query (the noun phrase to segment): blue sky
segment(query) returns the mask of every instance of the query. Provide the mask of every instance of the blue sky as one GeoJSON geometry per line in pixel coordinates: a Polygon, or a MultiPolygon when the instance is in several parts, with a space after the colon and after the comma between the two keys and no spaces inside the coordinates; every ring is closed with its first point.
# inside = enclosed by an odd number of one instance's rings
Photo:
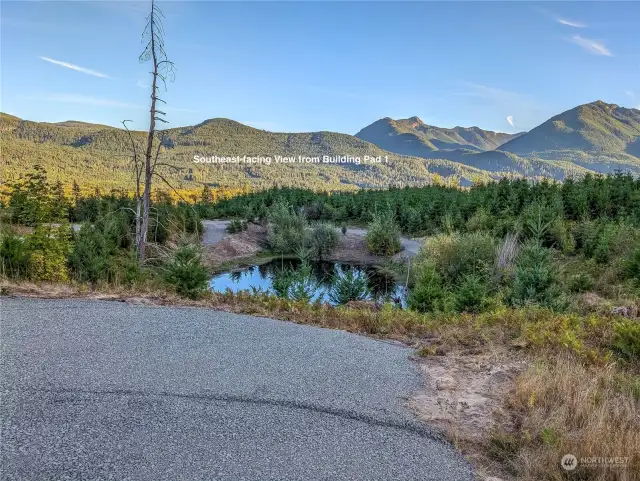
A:
{"type": "MultiPolygon", "coordinates": [[[[447,127],[459,125],[509,132],[530,129],[557,113],[598,99],[640,109],[640,3],[628,2],[238,2],[174,1],[159,3],[165,14],[166,50],[176,66],[176,79],[166,87],[167,117],[172,127],[198,123],[208,118],[225,117],[268,130],[292,132],[326,130],[353,133],[381,117],[404,118],[416,115],[429,124],[447,127]]],[[[57,122],[70,119],[116,125],[123,119],[133,119],[133,128],[144,129],[147,125],[150,65],[137,62],[143,47],[140,41],[149,2],[52,1],[38,2],[2,1],[0,110],[30,120],[57,122]]]]}

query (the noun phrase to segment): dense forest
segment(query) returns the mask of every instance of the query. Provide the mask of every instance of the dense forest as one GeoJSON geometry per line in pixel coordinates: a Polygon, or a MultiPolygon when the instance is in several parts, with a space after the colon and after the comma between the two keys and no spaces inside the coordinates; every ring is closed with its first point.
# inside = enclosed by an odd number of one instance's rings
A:
{"type": "Polygon", "coordinates": [[[569,179],[563,183],[543,180],[535,183],[522,179],[505,180],[474,186],[467,191],[443,186],[360,191],[353,193],[318,193],[302,189],[271,189],[223,200],[210,207],[206,214],[215,217],[264,217],[274,203],[283,200],[297,209],[303,209],[310,219],[332,221],[339,224],[346,223],[367,224],[378,210],[391,210],[402,231],[410,235],[428,235],[443,231],[471,230],[489,227],[499,235],[518,228],[520,217],[534,206],[540,207],[546,221],[557,219],[576,221],[604,219],[611,221],[623,220],[640,226],[640,179],[620,173],[610,176],[586,176],[580,180],[569,179]]]}

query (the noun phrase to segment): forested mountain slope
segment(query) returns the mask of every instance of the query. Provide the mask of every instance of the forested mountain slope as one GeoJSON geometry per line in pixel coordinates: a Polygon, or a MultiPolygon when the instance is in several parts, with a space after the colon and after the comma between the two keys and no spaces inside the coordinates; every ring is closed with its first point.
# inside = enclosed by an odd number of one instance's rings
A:
{"type": "Polygon", "coordinates": [[[568,175],[579,175],[585,171],[608,173],[619,170],[640,174],[640,111],[598,101],[588,104],[582,105],[556,116],[530,131],[513,135],[485,131],[476,127],[468,128],[442,129],[425,125],[416,117],[404,120],[381,119],[360,131],[356,136],[393,152],[425,158],[443,158],[485,170],[494,175],[498,172],[511,172],[527,176],[550,176],[561,180],[568,175]],[[461,141],[454,133],[467,135],[461,141]],[[478,137],[468,138],[472,131],[478,137]]]}
{"type": "MultiPolygon", "coordinates": [[[[226,119],[211,119],[197,125],[166,130],[161,153],[163,161],[178,168],[168,168],[162,173],[177,187],[188,189],[201,188],[203,184],[234,187],[248,184],[258,189],[276,185],[330,190],[430,184],[434,181],[434,175],[467,185],[477,178],[489,178],[477,169],[443,159],[424,159],[387,152],[374,145],[350,135],[330,132],[298,133],[273,133],[257,129],[226,119]],[[363,163],[276,163],[275,156],[290,156],[321,157],[326,155],[360,157],[363,163]],[[195,157],[229,156],[272,157],[272,164],[259,163],[213,164],[193,162],[195,157]],[[364,163],[364,156],[381,158],[379,163],[364,163]]],[[[74,180],[84,187],[118,188],[131,189],[133,185],[131,169],[131,142],[125,130],[112,127],[72,121],[58,123],[31,122],[0,113],[1,155],[0,175],[5,182],[17,179],[35,164],[43,164],[52,179],[70,183],[74,180]]],[[[146,137],[146,132],[131,132],[140,153],[146,137]]]]}
{"type": "MultiPolygon", "coordinates": [[[[215,187],[240,187],[247,184],[256,189],[278,186],[310,188],[318,190],[346,190],[395,186],[419,186],[435,182],[468,185],[474,181],[511,177],[548,177],[560,180],[590,172],[611,172],[618,169],[640,175],[640,111],[598,102],[578,107],[553,118],[527,133],[511,135],[482,130],[476,127],[445,129],[426,125],[417,118],[401,120],[381,119],[353,136],[334,132],[277,133],[256,129],[228,119],[214,118],[196,125],[165,130],[161,153],[163,162],[176,167],[165,167],[162,173],[174,186],[184,189],[199,189],[205,184],[215,187]],[[237,163],[215,164],[193,162],[195,157],[227,156],[270,157],[272,163],[237,163]],[[317,157],[320,161],[277,163],[276,156],[317,157]],[[359,157],[362,162],[322,163],[323,157],[359,157]],[[365,156],[382,159],[377,163],[364,163],[365,156]]],[[[0,113],[0,181],[9,182],[18,178],[37,164],[44,165],[51,179],[68,184],[75,181],[85,188],[132,190],[131,145],[127,132],[120,128],[75,121],[56,123],[33,122],[0,113]]],[[[146,132],[133,131],[132,135],[138,151],[142,153],[146,132]]]]}

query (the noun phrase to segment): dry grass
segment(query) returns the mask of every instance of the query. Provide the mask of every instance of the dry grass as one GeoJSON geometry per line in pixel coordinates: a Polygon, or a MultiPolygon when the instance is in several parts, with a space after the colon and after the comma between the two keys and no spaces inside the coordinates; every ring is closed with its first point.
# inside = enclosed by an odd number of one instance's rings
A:
{"type": "Polygon", "coordinates": [[[614,364],[603,366],[588,366],[571,356],[559,356],[538,362],[518,377],[511,402],[521,421],[516,444],[518,448],[510,462],[519,479],[528,480],[567,480],[567,473],[559,466],[562,456],[569,453],[575,455],[579,462],[577,469],[571,472],[570,479],[587,479],[597,481],[627,481],[640,478],[640,378],[619,371],[614,364]],[[581,458],[628,458],[627,465],[614,467],[603,465],[588,466],[580,463],[581,458]]]}

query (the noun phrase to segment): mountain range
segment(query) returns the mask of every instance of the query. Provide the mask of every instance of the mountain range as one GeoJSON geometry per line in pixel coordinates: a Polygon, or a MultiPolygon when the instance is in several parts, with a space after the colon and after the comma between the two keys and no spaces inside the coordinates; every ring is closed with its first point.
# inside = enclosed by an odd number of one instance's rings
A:
{"type": "MultiPolygon", "coordinates": [[[[166,130],[162,148],[163,162],[174,166],[163,171],[163,176],[175,186],[184,189],[201,189],[202,185],[236,187],[248,184],[257,189],[278,185],[333,190],[429,184],[436,181],[464,185],[509,176],[562,179],[592,173],[607,173],[620,170],[640,175],[640,111],[597,101],[561,113],[528,132],[511,134],[488,131],[477,127],[442,128],[425,124],[417,117],[396,120],[383,118],[362,129],[355,136],[331,132],[295,133],[277,133],[256,129],[228,119],[214,118],[196,125],[166,130]],[[194,156],[299,156],[320,157],[325,156],[377,157],[384,160],[379,163],[306,163],[208,164],[194,163],[194,156]]],[[[0,180],[5,182],[17,179],[37,163],[45,166],[51,179],[69,183],[75,181],[85,188],[132,189],[131,158],[131,141],[124,129],[76,121],[56,123],[34,122],[0,113],[0,180]]],[[[135,131],[131,134],[140,153],[147,133],[135,131]]]]}
{"type": "Polygon", "coordinates": [[[463,149],[473,152],[481,152],[489,150],[494,150],[508,141],[523,134],[510,134],[487,131],[477,127],[455,127],[450,129],[427,125],[417,117],[395,120],[388,117],[377,121],[358,132],[356,137],[373,143],[387,150],[408,155],[419,155],[426,152],[447,151],[463,149]]]}

